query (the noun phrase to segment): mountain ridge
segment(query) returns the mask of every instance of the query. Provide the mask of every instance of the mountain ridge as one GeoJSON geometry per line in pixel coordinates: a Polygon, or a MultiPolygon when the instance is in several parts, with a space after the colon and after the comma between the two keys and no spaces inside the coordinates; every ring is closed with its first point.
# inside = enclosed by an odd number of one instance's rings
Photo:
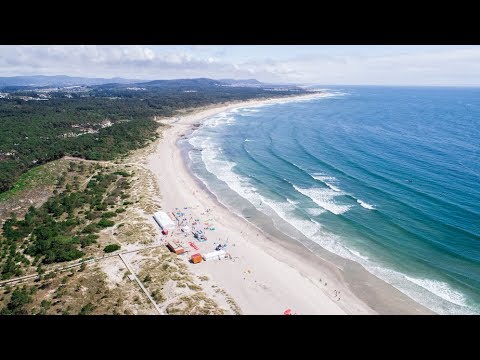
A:
{"type": "Polygon", "coordinates": [[[102,86],[107,85],[110,87],[121,87],[129,85],[134,86],[159,87],[197,87],[216,86],[239,87],[297,87],[297,85],[291,84],[275,84],[265,83],[255,79],[214,79],[202,77],[198,78],[144,80],[140,79],[128,79],[119,77],[107,78],[75,77],[64,75],[33,75],[31,76],[22,76],[0,77],[0,88],[15,87],[56,87],[79,86],[102,86]]]}

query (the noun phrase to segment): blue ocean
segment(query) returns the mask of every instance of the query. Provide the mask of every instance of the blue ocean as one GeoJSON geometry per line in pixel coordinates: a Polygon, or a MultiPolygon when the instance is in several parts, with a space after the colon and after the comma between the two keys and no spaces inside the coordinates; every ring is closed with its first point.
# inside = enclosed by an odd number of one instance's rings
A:
{"type": "Polygon", "coordinates": [[[315,244],[337,255],[359,263],[367,270],[426,307],[440,314],[465,314],[480,313],[480,89],[473,88],[399,87],[327,87],[324,97],[305,100],[288,100],[266,105],[246,107],[225,112],[208,119],[184,141],[192,171],[221,202],[251,222],[258,211],[272,219],[277,230],[313,249],[315,244]]]}

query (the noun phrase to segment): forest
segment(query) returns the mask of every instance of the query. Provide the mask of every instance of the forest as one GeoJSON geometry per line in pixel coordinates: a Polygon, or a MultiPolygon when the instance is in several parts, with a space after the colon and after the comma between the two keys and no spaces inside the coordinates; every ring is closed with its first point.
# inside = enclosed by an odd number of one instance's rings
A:
{"type": "Polygon", "coordinates": [[[276,91],[274,94],[266,89],[245,87],[223,87],[209,81],[199,81],[195,83],[179,83],[175,85],[159,85],[154,82],[142,84],[141,90],[130,88],[126,85],[113,84],[85,87],[80,91],[61,90],[46,92],[27,89],[13,91],[8,97],[0,98],[0,193],[11,189],[21,174],[38,165],[69,155],[94,160],[111,160],[143,146],[150,140],[154,139],[159,124],[153,120],[153,116],[172,116],[180,109],[197,107],[215,103],[256,98],[291,95],[290,91],[276,91]]]}

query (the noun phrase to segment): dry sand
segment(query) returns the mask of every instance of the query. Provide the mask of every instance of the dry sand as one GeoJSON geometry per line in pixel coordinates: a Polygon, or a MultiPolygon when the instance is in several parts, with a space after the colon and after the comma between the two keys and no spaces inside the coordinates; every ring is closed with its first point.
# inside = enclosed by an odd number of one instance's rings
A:
{"type": "MultiPolygon", "coordinates": [[[[163,136],[158,142],[155,152],[147,157],[148,166],[157,180],[162,197],[162,209],[170,213],[176,208],[188,207],[187,214],[203,220],[213,219],[215,231],[207,231],[208,240],[201,243],[193,239],[190,232],[187,238],[177,232],[169,237],[181,240],[190,253],[183,254],[186,262],[190,255],[197,252],[206,253],[214,250],[215,245],[228,239],[227,251],[232,259],[214,260],[197,264],[187,263],[191,271],[199,275],[207,275],[213,283],[230,294],[241,309],[243,314],[282,314],[287,308],[298,314],[373,314],[377,313],[365,298],[382,301],[382,296],[378,293],[393,294],[399,299],[386,301],[385,311],[380,305],[381,313],[426,313],[425,309],[404,296],[395,289],[375,278],[383,288],[376,292],[362,295],[362,291],[352,292],[351,278],[357,280],[357,275],[346,276],[346,269],[356,272],[360,267],[350,266],[341,266],[312,254],[301,245],[278,239],[264,233],[252,224],[233,213],[217,201],[193,176],[186,167],[177,143],[178,139],[192,129],[192,125],[223,111],[243,106],[264,103],[265,101],[252,101],[207,108],[166,122],[172,126],[163,131],[163,136]],[[187,244],[191,240],[200,250],[194,250],[187,244]],[[210,213],[200,215],[210,208],[210,213]]],[[[320,96],[316,94],[307,97],[320,96]]],[[[275,102],[280,100],[266,100],[275,102]]]]}

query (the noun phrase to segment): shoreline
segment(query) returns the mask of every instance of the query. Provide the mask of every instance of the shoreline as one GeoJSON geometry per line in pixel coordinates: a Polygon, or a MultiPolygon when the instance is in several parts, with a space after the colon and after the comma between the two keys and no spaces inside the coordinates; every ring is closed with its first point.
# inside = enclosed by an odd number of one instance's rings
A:
{"type": "Polygon", "coordinates": [[[207,209],[211,209],[217,228],[206,243],[197,244],[202,252],[212,250],[213,243],[217,238],[230,239],[228,251],[236,261],[227,260],[204,262],[195,265],[187,263],[193,273],[207,275],[220,287],[230,294],[245,314],[282,314],[285,309],[290,308],[300,314],[433,314],[430,310],[417,303],[392,286],[370,273],[359,264],[342,258],[318,246],[318,254],[314,253],[299,242],[279,232],[273,235],[264,231],[254,224],[224,206],[191,171],[176,142],[191,131],[193,126],[221,112],[243,107],[313,98],[324,97],[322,92],[292,97],[254,100],[212,106],[195,110],[190,113],[176,117],[172,120],[164,119],[164,123],[171,125],[155,145],[155,151],[147,157],[148,167],[154,174],[161,192],[163,209],[168,212],[175,208],[191,207],[195,217],[207,209]]]}

